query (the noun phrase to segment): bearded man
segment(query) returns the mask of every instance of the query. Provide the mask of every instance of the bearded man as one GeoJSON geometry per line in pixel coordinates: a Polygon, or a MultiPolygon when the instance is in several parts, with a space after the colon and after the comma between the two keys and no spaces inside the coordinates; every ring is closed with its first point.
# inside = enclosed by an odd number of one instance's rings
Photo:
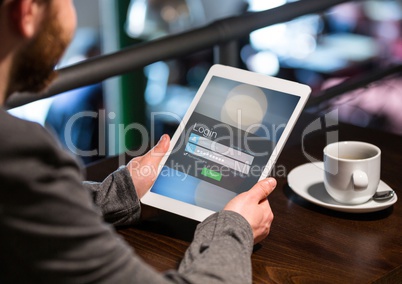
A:
{"type": "MultiPolygon", "coordinates": [[[[251,190],[236,197],[228,203],[223,211],[214,214],[198,226],[193,240],[178,269],[159,274],[142,261],[135,253],[116,233],[112,225],[131,225],[138,221],[141,214],[141,206],[139,200],[149,189],[155,177],[142,177],[139,170],[130,170],[133,165],[156,168],[169,147],[169,136],[163,136],[157,146],[143,156],[136,158],[125,167],[120,168],[101,183],[82,182],[83,178],[79,166],[70,156],[61,150],[50,135],[39,125],[12,117],[0,106],[0,283],[247,283],[251,282],[251,256],[253,244],[262,240],[268,235],[273,217],[267,198],[276,185],[276,181],[271,178],[258,182],[251,190]]],[[[57,76],[54,67],[72,38],[76,25],[76,18],[72,0],[0,0],[0,98],[1,106],[13,92],[40,92],[57,76]]]]}

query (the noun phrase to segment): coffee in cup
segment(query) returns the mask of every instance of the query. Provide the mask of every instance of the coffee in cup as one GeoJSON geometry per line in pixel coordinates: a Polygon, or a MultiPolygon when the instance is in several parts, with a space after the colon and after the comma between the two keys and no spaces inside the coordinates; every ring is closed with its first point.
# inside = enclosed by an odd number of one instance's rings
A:
{"type": "Polygon", "coordinates": [[[329,195],[335,200],[344,204],[359,204],[367,202],[373,196],[377,189],[380,181],[381,151],[377,146],[368,143],[356,141],[345,141],[329,144],[324,149],[324,181],[325,187],[329,195]]]}

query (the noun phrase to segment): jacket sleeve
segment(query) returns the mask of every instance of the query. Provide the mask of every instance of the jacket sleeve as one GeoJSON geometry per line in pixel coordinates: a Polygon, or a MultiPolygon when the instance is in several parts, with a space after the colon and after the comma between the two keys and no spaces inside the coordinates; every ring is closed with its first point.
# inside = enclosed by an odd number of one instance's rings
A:
{"type": "Polygon", "coordinates": [[[140,202],[135,189],[128,170],[125,166],[121,166],[118,170],[111,174],[101,183],[87,181],[83,182],[84,187],[89,191],[93,199],[94,203],[101,211],[105,221],[116,226],[130,225],[138,222],[141,214],[141,209],[140,202]]]}
{"type": "Polygon", "coordinates": [[[200,224],[195,233],[194,239],[186,252],[178,272],[171,272],[170,276],[174,279],[178,274],[185,278],[188,283],[252,283],[251,255],[253,247],[253,237],[251,228],[249,224],[240,214],[229,211],[223,211],[213,215],[200,224]]]}
{"type": "MultiPolygon", "coordinates": [[[[250,257],[252,250],[253,238],[251,228],[247,221],[237,213],[225,211],[212,215],[198,226],[191,244],[187,251],[178,271],[172,270],[158,276],[156,272],[148,268],[136,258],[132,258],[133,266],[133,271],[138,270],[134,275],[137,283],[242,283],[240,284],[251,283],[251,262],[250,257]]],[[[140,207],[128,170],[124,166],[107,177],[102,183],[84,182],[84,186],[90,190],[95,203],[101,210],[106,221],[115,225],[124,225],[132,223],[139,219],[140,207]]]]}

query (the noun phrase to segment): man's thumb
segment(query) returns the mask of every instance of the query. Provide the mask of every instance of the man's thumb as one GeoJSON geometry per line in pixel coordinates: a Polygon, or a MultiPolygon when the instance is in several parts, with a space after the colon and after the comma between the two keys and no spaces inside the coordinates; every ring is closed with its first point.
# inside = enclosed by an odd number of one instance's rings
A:
{"type": "Polygon", "coordinates": [[[169,148],[170,143],[170,139],[168,135],[166,134],[164,134],[160,139],[158,143],[150,152],[151,157],[157,157],[161,158],[165,155],[169,148]]]}
{"type": "Polygon", "coordinates": [[[262,200],[267,198],[275,188],[277,184],[276,180],[273,178],[268,178],[260,181],[251,188],[250,193],[255,197],[258,202],[262,200]]]}

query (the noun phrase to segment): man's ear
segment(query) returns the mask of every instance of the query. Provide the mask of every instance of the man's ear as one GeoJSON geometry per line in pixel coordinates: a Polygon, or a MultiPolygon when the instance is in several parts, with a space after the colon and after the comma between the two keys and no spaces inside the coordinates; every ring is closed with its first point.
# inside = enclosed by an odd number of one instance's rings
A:
{"type": "Polygon", "coordinates": [[[39,28],[42,14],[40,8],[40,4],[35,0],[17,0],[12,2],[10,7],[11,11],[11,19],[16,30],[22,37],[27,38],[31,38],[37,33],[37,29],[39,28]]]}

